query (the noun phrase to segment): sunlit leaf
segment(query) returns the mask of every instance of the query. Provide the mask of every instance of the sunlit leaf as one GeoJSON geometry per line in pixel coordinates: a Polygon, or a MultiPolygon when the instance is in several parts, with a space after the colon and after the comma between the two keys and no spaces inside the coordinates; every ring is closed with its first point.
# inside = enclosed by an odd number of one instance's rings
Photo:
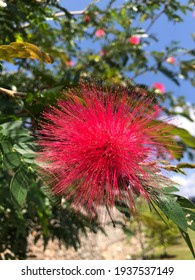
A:
{"type": "Polygon", "coordinates": [[[12,58],[23,58],[36,59],[46,63],[51,63],[53,62],[53,58],[48,54],[41,51],[40,50],[38,47],[32,44],[25,42],[13,42],[9,44],[11,45],[1,45],[0,48],[0,60],[4,60],[6,61],[13,62],[12,58]]]}
{"type": "Polygon", "coordinates": [[[191,135],[188,131],[182,128],[177,127],[172,125],[169,125],[170,127],[172,126],[172,129],[170,129],[170,134],[179,136],[185,144],[192,148],[195,148],[195,137],[191,135]]]}

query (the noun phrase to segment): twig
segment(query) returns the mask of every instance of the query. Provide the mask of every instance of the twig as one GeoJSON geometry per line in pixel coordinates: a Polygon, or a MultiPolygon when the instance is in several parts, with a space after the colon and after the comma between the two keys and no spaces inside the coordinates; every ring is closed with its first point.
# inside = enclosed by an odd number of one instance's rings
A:
{"type": "Polygon", "coordinates": [[[179,170],[181,168],[195,168],[195,164],[191,163],[193,164],[189,163],[179,163],[179,164],[175,166],[173,165],[162,166],[162,168],[167,169],[165,170],[175,171],[179,170]]]}
{"type": "Polygon", "coordinates": [[[106,209],[111,220],[112,224],[115,229],[116,226],[114,220],[113,220],[109,209],[107,205],[106,204],[106,209]]]}
{"type": "Polygon", "coordinates": [[[138,76],[145,74],[148,70],[149,69],[145,69],[135,74],[131,77],[131,80],[135,80],[138,76]]]}
{"type": "MultiPolygon", "coordinates": [[[[80,15],[85,13],[94,3],[100,1],[98,0],[94,0],[86,6],[83,10],[75,11],[69,11],[69,14],[74,15],[80,15]]],[[[63,12],[58,12],[53,15],[56,17],[62,17],[66,14],[63,12]]]]}
{"type": "Polygon", "coordinates": [[[171,0],[168,0],[165,4],[164,8],[163,9],[160,13],[156,15],[156,18],[155,16],[149,25],[146,29],[146,33],[148,33],[148,32],[154,24],[160,17],[164,12],[167,6],[169,5],[170,1],[171,0]]]}
{"type": "MultiPolygon", "coordinates": [[[[91,6],[96,2],[101,1],[99,0],[94,0],[86,6],[83,10],[75,11],[68,11],[68,14],[75,15],[81,15],[85,13],[86,13],[86,12],[89,8],[91,6]]],[[[65,12],[57,12],[52,16],[57,17],[61,17],[65,16],[65,12]]],[[[30,24],[27,22],[23,24],[22,23],[22,28],[28,28],[30,24]]]]}
{"type": "Polygon", "coordinates": [[[10,90],[3,88],[0,87],[0,93],[6,94],[7,95],[11,97],[15,97],[18,96],[22,97],[26,96],[26,93],[22,92],[18,92],[13,90],[10,90]]]}

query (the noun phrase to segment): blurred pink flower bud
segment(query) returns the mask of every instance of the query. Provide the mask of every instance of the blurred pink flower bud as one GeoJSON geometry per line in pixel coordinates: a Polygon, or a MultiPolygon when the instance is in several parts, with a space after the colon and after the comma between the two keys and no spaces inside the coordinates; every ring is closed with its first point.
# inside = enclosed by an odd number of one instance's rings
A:
{"type": "Polygon", "coordinates": [[[139,37],[135,35],[131,36],[128,40],[128,42],[134,45],[139,45],[140,43],[140,37],[139,37]]]}
{"type": "Polygon", "coordinates": [[[104,50],[100,50],[99,53],[100,56],[104,56],[105,55],[105,51],[104,50]]]}
{"type": "Polygon", "coordinates": [[[96,29],[95,36],[98,37],[104,37],[106,34],[104,30],[102,29],[98,29],[97,31],[96,29]]]}
{"type": "Polygon", "coordinates": [[[171,64],[175,64],[176,61],[174,57],[169,57],[166,59],[166,63],[167,62],[171,64]]]}
{"type": "Polygon", "coordinates": [[[102,57],[107,55],[108,54],[108,50],[100,50],[99,53],[100,56],[102,57]]]}
{"type": "Polygon", "coordinates": [[[66,61],[66,66],[72,67],[73,65],[74,67],[74,61],[70,60],[71,61],[66,61]]]}
{"type": "Polygon", "coordinates": [[[165,93],[165,86],[161,83],[158,82],[154,83],[152,87],[157,90],[161,93],[163,93],[161,94],[165,93]]]}

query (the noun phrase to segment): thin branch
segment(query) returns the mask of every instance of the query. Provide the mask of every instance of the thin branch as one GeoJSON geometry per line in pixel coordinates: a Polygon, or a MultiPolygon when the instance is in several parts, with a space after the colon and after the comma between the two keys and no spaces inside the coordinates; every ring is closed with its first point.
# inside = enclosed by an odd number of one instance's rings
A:
{"type": "Polygon", "coordinates": [[[162,166],[162,168],[167,169],[165,170],[173,171],[177,172],[179,169],[188,168],[195,168],[195,164],[191,163],[193,164],[189,163],[179,163],[179,164],[175,166],[173,165],[162,166]]]}
{"type": "Polygon", "coordinates": [[[131,80],[135,80],[138,76],[145,74],[147,71],[148,73],[148,69],[145,69],[139,72],[134,74],[131,78],[131,80]]]}
{"type": "Polygon", "coordinates": [[[0,87],[0,93],[6,94],[7,95],[11,97],[15,97],[19,96],[22,97],[26,96],[26,93],[22,92],[18,92],[13,90],[10,90],[3,88],[0,87]]]}
{"type": "MultiPolygon", "coordinates": [[[[75,11],[68,11],[69,14],[74,15],[81,15],[85,13],[86,13],[89,8],[90,7],[96,2],[101,1],[99,0],[94,0],[86,6],[83,10],[75,11]]],[[[52,16],[57,17],[61,17],[65,16],[65,12],[57,12],[52,16]]],[[[28,28],[30,24],[27,22],[23,24],[22,23],[22,28],[28,28]]]]}
{"type": "Polygon", "coordinates": [[[153,18],[153,19],[149,25],[146,29],[146,33],[148,33],[148,32],[154,24],[161,16],[164,12],[166,8],[169,4],[171,1],[172,0],[168,0],[165,4],[164,8],[163,9],[160,13],[156,15],[157,16],[153,18]]]}
{"type": "MultiPolygon", "coordinates": [[[[74,15],[80,15],[86,13],[86,12],[94,3],[100,1],[98,0],[94,0],[86,6],[83,10],[75,11],[69,11],[69,14],[74,15]]],[[[66,14],[63,12],[58,12],[53,15],[56,17],[62,17],[66,14]]]]}
{"type": "Polygon", "coordinates": [[[110,219],[114,228],[116,227],[115,223],[112,217],[109,209],[106,203],[106,209],[108,213],[110,219]]]}

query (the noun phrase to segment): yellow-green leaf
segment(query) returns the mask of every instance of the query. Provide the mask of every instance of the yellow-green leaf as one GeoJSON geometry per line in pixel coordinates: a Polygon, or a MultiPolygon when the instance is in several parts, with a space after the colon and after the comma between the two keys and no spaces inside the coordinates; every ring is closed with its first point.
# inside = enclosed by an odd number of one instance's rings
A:
{"type": "Polygon", "coordinates": [[[13,58],[22,58],[37,59],[43,62],[48,63],[52,63],[53,61],[53,57],[48,54],[44,52],[43,52],[36,46],[32,44],[25,42],[13,42],[9,44],[11,45],[1,45],[0,48],[0,60],[4,60],[13,63],[12,57],[13,58]]]}

